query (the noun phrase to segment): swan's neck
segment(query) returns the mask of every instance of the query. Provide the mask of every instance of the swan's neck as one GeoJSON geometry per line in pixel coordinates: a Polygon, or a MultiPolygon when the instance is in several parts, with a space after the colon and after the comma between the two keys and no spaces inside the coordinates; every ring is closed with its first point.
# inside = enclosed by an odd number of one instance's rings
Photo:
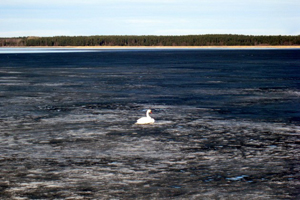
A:
{"type": "Polygon", "coordinates": [[[146,115],[147,118],[151,118],[149,114],[149,112],[147,112],[146,115]]]}

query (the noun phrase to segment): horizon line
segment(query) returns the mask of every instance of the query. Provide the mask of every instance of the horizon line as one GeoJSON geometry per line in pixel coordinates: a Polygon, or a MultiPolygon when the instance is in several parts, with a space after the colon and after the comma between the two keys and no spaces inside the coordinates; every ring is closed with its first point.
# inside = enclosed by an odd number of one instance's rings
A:
{"type": "Polygon", "coordinates": [[[233,34],[227,33],[229,34],[192,34],[174,35],[112,35],[90,35],[63,35],[45,36],[33,36],[35,35],[27,36],[15,36],[9,37],[11,36],[6,36],[4,37],[0,36],[0,38],[31,38],[29,37],[36,38],[54,37],[87,37],[104,36],[138,36],[136,37],[147,36],[164,37],[175,37],[192,36],[217,36],[228,35],[245,36],[300,36],[300,34],[296,35],[287,35],[283,34],[269,35],[263,35],[245,34],[233,34]]]}

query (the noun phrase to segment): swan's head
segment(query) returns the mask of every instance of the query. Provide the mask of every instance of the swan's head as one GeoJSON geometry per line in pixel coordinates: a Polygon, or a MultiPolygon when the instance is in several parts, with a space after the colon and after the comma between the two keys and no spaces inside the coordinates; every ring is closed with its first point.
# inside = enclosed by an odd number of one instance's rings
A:
{"type": "Polygon", "coordinates": [[[152,112],[149,108],[147,111],[148,114],[152,114],[152,112]]]}

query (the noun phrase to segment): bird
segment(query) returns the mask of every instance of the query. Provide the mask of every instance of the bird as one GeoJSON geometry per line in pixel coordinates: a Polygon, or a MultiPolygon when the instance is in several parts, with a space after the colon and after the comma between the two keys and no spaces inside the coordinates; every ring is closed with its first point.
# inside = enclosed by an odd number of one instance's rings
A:
{"type": "Polygon", "coordinates": [[[138,121],[134,124],[152,124],[156,121],[152,118],[151,118],[149,114],[152,114],[152,112],[149,108],[146,113],[146,117],[143,117],[137,120],[138,121]]]}

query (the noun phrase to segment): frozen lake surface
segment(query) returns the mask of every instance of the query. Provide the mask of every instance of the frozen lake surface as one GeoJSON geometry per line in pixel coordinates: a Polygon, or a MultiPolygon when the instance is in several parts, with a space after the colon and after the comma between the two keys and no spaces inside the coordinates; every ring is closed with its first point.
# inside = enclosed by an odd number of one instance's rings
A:
{"type": "Polygon", "coordinates": [[[0,53],[0,199],[300,199],[300,193],[300,50],[98,50],[89,50],[71,51],[67,50],[33,51],[17,49],[0,53]],[[135,125],[136,120],[144,115],[150,107],[153,112],[152,116],[157,122],[152,125],[135,125]]]}

